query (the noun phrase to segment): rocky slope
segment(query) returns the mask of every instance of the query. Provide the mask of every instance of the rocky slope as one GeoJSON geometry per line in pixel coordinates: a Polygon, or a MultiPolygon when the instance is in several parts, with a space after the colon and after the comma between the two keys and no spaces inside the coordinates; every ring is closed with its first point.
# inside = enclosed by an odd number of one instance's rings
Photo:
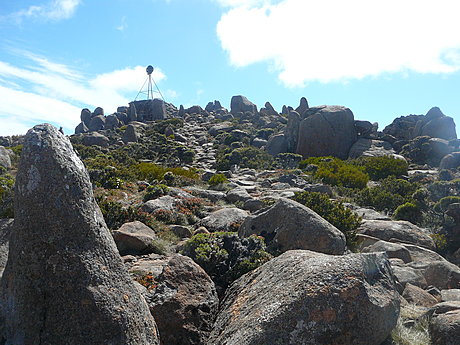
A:
{"type": "Polygon", "coordinates": [[[81,121],[70,141],[49,125],[36,126],[24,137],[0,137],[0,217],[0,269],[6,268],[1,279],[0,332],[5,344],[110,344],[356,344],[451,344],[459,330],[460,290],[460,195],[459,152],[453,120],[434,107],[425,115],[401,116],[380,133],[377,124],[355,119],[351,110],[340,106],[310,107],[304,97],[296,109],[285,106],[280,114],[268,102],[260,109],[243,96],[234,96],[229,111],[216,101],[186,109],[157,100],[134,102],[105,117],[103,109],[81,111],[81,121]],[[75,328],[75,321],[92,319],[75,328]],[[108,324],[103,328],[93,326],[95,322],[108,324]]]}

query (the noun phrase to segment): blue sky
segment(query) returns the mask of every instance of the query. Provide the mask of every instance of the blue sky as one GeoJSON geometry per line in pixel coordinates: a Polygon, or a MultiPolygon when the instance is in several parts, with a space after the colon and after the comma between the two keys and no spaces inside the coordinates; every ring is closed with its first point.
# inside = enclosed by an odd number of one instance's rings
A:
{"type": "Polygon", "coordinates": [[[145,67],[150,64],[155,67],[154,78],[167,101],[179,106],[206,105],[209,101],[218,100],[228,108],[232,95],[243,94],[260,107],[268,100],[279,111],[284,104],[296,107],[304,95],[311,105],[334,104],[349,106],[357,119],[379,122],[381,130],[396,117],[411,114],[424,114],[433,106],[439,106],[444,113],[460,124],[460,22],[457,17],[460,10],[459,0],[389,0],[385,1],[361,0],[49,0],[0,0],[0,135],[23,134],[36,123],[49,122],[62,127],[70,135],[79,122],[80,108],[102,106],[108,115],[135,98],[146,77],[145,67]]]}

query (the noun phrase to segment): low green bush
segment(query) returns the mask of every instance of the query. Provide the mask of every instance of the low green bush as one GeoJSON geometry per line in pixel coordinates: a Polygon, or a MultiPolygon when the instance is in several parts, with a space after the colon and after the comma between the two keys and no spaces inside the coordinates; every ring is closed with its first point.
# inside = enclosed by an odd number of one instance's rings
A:
{"type": "Polygon", "coordinates": [[[440,199],[434,206],[434,210],[437,212],[446,212],[448,208],[449,205],[455,203],[460,203],[460,197],[458,196],[448,196],[440,199]]]}
{"type": "Polygon", "coordinates": [[[267,253],[263,238],[256,236],[251,236],[247,238],[240,238],[237,233],[227,232],[218,232],[209,234],[198,234],[193,236],[183,247],[182,254],[189,256],[207,272],[216,284],[218,286],[225,289],[229,284],[244,274],[258,267],[271,259],[271,255],[267,253]]]}
{"type": "Polygon", "coordinates": [[[169,190],[168,186],[164,184],[156,184],[147,187],[146,193],[144,196],[143,200],[144,202],[155,199],[162,196],[167,194],[169,190]]]}
{"type": "Polygon", "coordinates": [[[390,176],[380,181],[379,185],[364,189],[358,192],[353,198],[355,202],[362,206],[374,208],[379,211],[385,211],[391,213],[395,211],[397,207],[407,202],[414,203],[416,202],[411,197],[418,188],[418,184],[410,182],[390,176]]]}
{"type": "Polygon", "coordinates": [[[190,169],[190,170],[178,167],[174,168],[170,168],[159,165],[152,163],[140,163],[130,167],[131,172],[136,175],[138,179],[145,180],[149,182],[158,181],[162,181],[167,173],[171,173],[175,176],[179,176],[185,178],[195,181],[199,179],[199,175],[195,169],[190,169]]]}
{"type": "Polygon", "coordinates": [[[362,219],[341,203],[343,202],[330,200],[328,196],[325,194],[314,192],[305,192],[301,193],[296,193],[293,199],[313,210],[342,232],[346,236],[347,244],[350,248],[355,248],[357,239],[356,238],[356,230],[359,226],[362,219]]]}
{"type": "Polygon", "coordinates": [[[228,182],[228,180],[224,174],[214,174],[209,180],[208,182],[210,186],[217,186],[228,182]]]}
{"type": "Polygon", "coordinates": [[[228,153],[226,153],[229,149],[227,148],[222,151],[218,152],[216,159],[216,166],[217,170],[229,170],[232,165],[237,165],[242,168],[259,169],[270,169],[273,164],[273,157],[266,152],[260,149],[251,146],[239,148],[232,150],[228,153]]]}
{"type": "Polygon", "coordinates": [[[400,177],[408,174],[408,166],[407,162],[401,159],[395,158],[391,156],[381,156],[379,157],[362,157],[354,161],[353,160],[353,164],[364,167],[365,172],[368,174],[371,180],[380,180],[390,176],[400,177]]]}
{"type": "Polygon", "coordinates": [[[395,211],[393,217],[396,220],[405,220],[415,224],[419,223],[422,217],[422,214],[420,209],[416,204],[408,202],[398,206],[395,211]]]}
{"type": "Polygon", "coordinates": [[[0,218],[14,218],[14,184],[15,180],[11,175],[3,173],[0,177],[0,218]]]}
{"type": "Polygon", "coordinates": [[[356,188],[361,189],[366,187],[369,177],[362,167],[354,165],[333,157],[311,157],[304,160],[299,163],[299,168],[304,169],[312,165],[318,166],[318,169],[312,171],[313,176],[322,180],[324,183],[335,186],[341,186],[351,188],[356,188]]]}

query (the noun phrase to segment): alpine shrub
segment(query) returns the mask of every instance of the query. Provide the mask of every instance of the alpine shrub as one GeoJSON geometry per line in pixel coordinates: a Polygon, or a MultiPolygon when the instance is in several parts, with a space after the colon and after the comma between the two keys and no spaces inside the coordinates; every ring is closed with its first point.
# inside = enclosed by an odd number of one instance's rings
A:
{"type": "Polygon", "coordinates": [[[342,202],[330,200],[326,194],[315,192],[304,192],[300,193],[295,193],[294,200],[313,210],[338,229],[346,236],[347,244],[350,248],[354,248],[356,244],[356,230],[359,226],[361,222],[361,218],[354,213],[348,208],[343,205],[342,202]]]}

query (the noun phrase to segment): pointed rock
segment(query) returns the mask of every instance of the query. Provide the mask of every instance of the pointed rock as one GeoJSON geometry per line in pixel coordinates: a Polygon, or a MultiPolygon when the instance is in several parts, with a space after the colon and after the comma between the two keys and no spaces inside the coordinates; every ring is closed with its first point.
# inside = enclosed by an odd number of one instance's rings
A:
{"type": "Polygon", "coordinates": [[[112,238],[94,198],[90,180],[87,171],[73,149],[69,140],[50,124],[37,125],[26,134],[15,189],[15,219],[10,241],[8,261],[0,285],[0,322],[1,328],[0,343],[13,344],[121,344],[159,344],[155,323],[144,300],[126,271],[112,238]]]}

